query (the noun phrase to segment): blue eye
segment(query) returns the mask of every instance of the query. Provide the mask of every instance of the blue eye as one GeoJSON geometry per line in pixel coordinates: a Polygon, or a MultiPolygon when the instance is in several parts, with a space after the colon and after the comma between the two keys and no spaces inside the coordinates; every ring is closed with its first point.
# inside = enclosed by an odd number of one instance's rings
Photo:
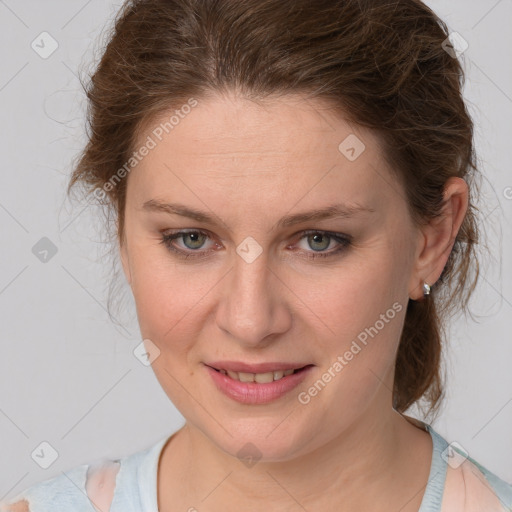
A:
{"type": "MultiPolygon", "coordinates": [[[[300,240],[305,239],[312,251],[303,251],[306,255],[302,257],[307,259],[328,258],[335,256],[347,249],[351,242],[351,237],[337,233],[315,230],[310,230],[302,232],[300,240]],[[337,244],[336,248],[327,252],[325,251],[330,245],[333,240],[337,244]]],[[[161,242],[171,251],[181,257],[186,258],[204,258],[213,251],[212,249],[206,250],[199,250],[210,237],[207,233],[199,230],[192,230],[188,231],[180,231],[172,233],[163,234],[161,242]],[[184,247],[177,247],[173,241],[179,240],[183,243],[184,247]]]]}
{"type": "Polygon", "coordinates": [[[209,238],[207,233],[195,230],[196,231],[181,231],[173,233],[165,234],[162,237],[162,242],[170,251],[174,252],[183,257],[188,258],[203,258],[205,254],[212,251],[197,251],[204,245],[204,239],[209,238]],[[173,241],[179,239],[185,244],[185,249],[176,247],[173,241]],[[191,252],[186,252],[188,248],[191,252]],[[184,243],[186,239],[188,243],[184,243]]]}
{"type": "Polygon", "coordinates": [[[335,253],[339,252],[339,248],[327,252],[323,252],[330,246],[332,241],[334,241],[344,247],[348,244],[348,239],[344,238],[340,236],[321,231],[310,231],[305,233],[301,240],[306,239],[307,243],[314,251],[307,258],[324,257],[328,257],[335,253]]]}

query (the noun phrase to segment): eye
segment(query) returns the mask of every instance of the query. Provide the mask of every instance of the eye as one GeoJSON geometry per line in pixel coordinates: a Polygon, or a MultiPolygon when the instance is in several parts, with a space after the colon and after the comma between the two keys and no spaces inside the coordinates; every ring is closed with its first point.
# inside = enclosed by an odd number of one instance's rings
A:
{"type": "Polygon", "coordinates": [[[181,231],[173,233],[163,234],[162,239],[162,243],[170,250],[186,258],[193,257],[191,258],[203,257],[205,252],[212,252],[210,251],[198,251],[204,244],[205,240],[209,238],[208,234],[202,231],[196,230],[192,230],[190,231],[181,231]],[[180,238],[185,247],[177,248],[173,242],[180,238]],[[188,249],[192,252],[187,252],[188,249]],[[192,254],[197,253],[199,254],[192,254]]]}
{"type": "Polygon", "coordinates": [[[313,251],[305,251],[305,259],[328,258],[338,255],[349,247],[351,241],[351,237],[339,233],[335,233],[324,231],[310,230],[302,233],[300,240],[304,239],[309,247],[313,249],[313,251]],[[331,246],[331,242],[334,242],[335,248],[327,252],[324,251],[331,246]]]}
{"type": "MultiPolygon", "coordinates": [[[[305,254],[304,258],[309,259],[333,257],[344,251],[351,244],[351,237],[343,234],[314,230],[310,230],[301,233],[299,240],[305,239],[309,247],[313,249],[312,251],[302,250],[305,254]],[[335,248],[327,252],[325,251],[334,242],[335,248]]],[[[172,233],[163,234],[161,242],[171,251],[184,258],[204,258],[215,249],[200,250],[204,245],[206,240],[210,239],[208,233],[198,230],[191,230],[189,231],[180,231],[172,233]],[[179,247],[173,242],[180,240],[184,246],[179,247]]],[[[213,245],[219,245],[214,242],[213,245]]]]}

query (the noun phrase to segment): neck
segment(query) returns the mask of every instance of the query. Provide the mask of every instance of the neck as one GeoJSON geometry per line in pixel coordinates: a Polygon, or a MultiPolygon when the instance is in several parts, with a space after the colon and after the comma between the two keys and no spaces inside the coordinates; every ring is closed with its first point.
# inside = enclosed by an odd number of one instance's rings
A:
{"type": "MultiPolygon", "coordinates": [[[[398,511],[418,510],[429,473],[432,448],[429,434],[414,426],[389,406],[378,409],[371,407],[354,423],[325,445],[304,455],[285,461],[260,461],[248,468],[239,459],[223,452],[194,426],[187,424],[175,437],[181,436],[180,442],[174,445],[174,452],[162,466],[160,492],[162,507],[158,509],[165,512],[165,503],[176,505],[177,494],[187,498],[183,502],[186,511],[194,503],[198,506],[204,502],[211,509],[235,510],[250,503],[252,510],[297,510],[298,504],[307,510],[314,510],[323,505],[330,510],[333,503],[344,504],[339,510],[382,510],[383,496],[391,508],[395,503],[398,511]],[[180,482],[174,492],[171,482],[180,482]]],[[[376,397],[376,403],[383,404],[382,397],[376,397]]]]}

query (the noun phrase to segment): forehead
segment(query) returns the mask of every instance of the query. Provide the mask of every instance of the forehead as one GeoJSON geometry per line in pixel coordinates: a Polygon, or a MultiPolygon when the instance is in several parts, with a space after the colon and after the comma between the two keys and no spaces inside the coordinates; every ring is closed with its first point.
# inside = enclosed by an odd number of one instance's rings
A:
{"type": "Polygon", "coordinates": [[[217,153],[232,151],[250,153],[254,150],[260,154],[300,154],[315,146],[322,146],[333,154],[337,153],[339,143],[351,134],[365,140],[370,151],[378,150],[378,140],[372,132],[347,121],[339,108],[336,112],[334,105],[320,99],[307,99],[299,94],[269,97],[259,100],[252,100],[234,93],[221,94],[196,100],[196,105],[190,108],[185,104],[163,112],[146,124],[142,133],[142,138],[151,133],[172,145],[172,139],[179,140],[181,152],[193,151],[198,154],[206,154],[210,148],[217,153]],[[182,111],[181,115],[172,115],[182,111]]]}
{"type": "Polygon", "coordinates": [[[370,131],[349,122],[326,101],[307,99],[298,95],[268,98],[257,102],[232,94],[199,99],[194,107],[180,110],[179,106],[161,114],[146,125],[139,139],[139,147],[151,137],[154,146],[131,174],[130,180],[137,183],[131,191],[146,196],[189,186],[199,194],[211,194],[215,190],[222,194],[228,191],[233,195],[242,190],[238,198],[245,194],[245,203],[265,198],[274,203],[287,198],[315,202],[320,194],[328,202],[337,202],[344,199],[348,202],[361,202],[383,196],[383,187],[391,181],[377,136],[370,131]]]}

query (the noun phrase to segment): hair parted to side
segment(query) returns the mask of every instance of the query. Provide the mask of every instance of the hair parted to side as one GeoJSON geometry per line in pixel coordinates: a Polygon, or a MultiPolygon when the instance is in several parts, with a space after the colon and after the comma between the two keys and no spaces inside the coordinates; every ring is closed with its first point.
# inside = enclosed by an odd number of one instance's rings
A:
{"type": "Polygon", "coordinates": [[[396,361],[392,406],[401,413],[423,398],[429,406],[429,414],[438,410],[443,393],[441,352],[446,320],[449,313],[465,310],[479,274],[475,249],[478,239],[475,202],[477,169],[473,144],[473,124],[463,99],[464,73],[460,63],[442,48],[449,33],[445,24],[420,0],[129,0],[122,6],[98,65],[86,90],[89,103],[88,120],[89,138],[70,179],[68,193],[80,182],[88,198],[94,197],[115,215],[117,222],[116,242],[124,243],[124,215],[127,177],[112,187],[104,186],[131,158],[142,127],[173,108],[178,108],[192,98],[207,98],[209,94],[235,90],[252,99],[298,93],[326,100],[349,121],[376,131],[387,161],[404,187],[412,217],[418,224],[441,214],[443,186],[453,176],[464,178],[470,187],[469,207],[445,269],[425,302],[409,301],[396,361]]]}

